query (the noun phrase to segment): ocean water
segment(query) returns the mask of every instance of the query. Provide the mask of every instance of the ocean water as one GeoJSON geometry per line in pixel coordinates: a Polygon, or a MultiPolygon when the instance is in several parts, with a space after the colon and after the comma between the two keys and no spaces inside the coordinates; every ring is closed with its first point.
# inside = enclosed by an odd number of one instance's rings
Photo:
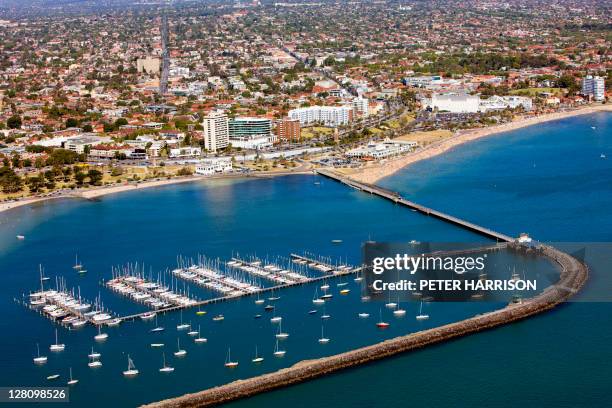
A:
{"type": "Polygon", "coordinates": [[[254,303],[254,296],[205,307],[206,316],[197,316],[194,309],[160,316],[157,323],[167,329],[162,333],[150,333],[155,322],[129,321],[116,328],[104,328],[110,338],[101,344],[94,341],[95,330],[92,326],[71,331],[59,326],[59,341],[66,344],[65,352],[53,354],[47,349],[54,340],[54,323],[19,303],[26,294],[38,288],[39,264],[54,286],[56,278],[91,302],[98,296],[110,311],[121,316],[146,310],[143,306],[110,291],[102,283],[112,276],[112,267],[135,263],[155,280],[160,279],[201,300],[215,295],[194,285],[172,280],[168,271],[177,266],[177,256],[194,257],[201,253],[210,259],[255,256],[272,261],[305,251],[331,258],[334,262],[358,265],[361,261],[361,243],[372,238],[380,241],[421,240],[483,242],[482,238],[434,219],[430,219],[331,181],[310,175],[278,178],[205,181],[107,196],[98,201],[72,200],[52,201],[0,214],[0,268],[3,283],[0,287],[0,330],[8,335],[0,336],[0,347],[8,352],[0,354],[0,384],[17,386],[64,385],[70,366],[79,383],[71,389],[70,399],[74,406],[107,406],[119,397],[121,406],[130,406],[191,392],[285,367],[301,360],[333,354],[392,337],[457,320],[499,307],[499,304],[430,304],[425,307],[431,318],[424,322],[416,322],[417,304],[406,304],[407,316],[397,320],[378,302],[361,303],[359,285],[350,278],[329,279],[335,297],[311,316],[313,292],[322,282],[279,291],[275,313],[283,317],[282,329],[291,335],[278,346],[288,353],[281,359],[273,357],[277,327],[268,320],[273,315],[254,303]],[[188,335],[175,329],[181,318],[208,339],[207,344],[195,344],[188,335]],[[101,354],[102,367],[94,370],[87,367],[87,355],[92,347],[101,354]],[[129,380],[121,376],[130,355],[141,375],[129,380]],[[44,367],[32,364],[37,342],[49,360],[44,367]],[[382,332],[374,327],[382,308],[383,317],[392,323],[389,329],[382,332]],[[163,357],[177,370],[168,376],[158,373],[163,357]],[[236,370],[224,368],[226,354],[231,347],[231,357],[241,363],[236,370]],[[72,269],[76,255],[88,271],[83,277],[72,269]],[[178,343],[188,354],[183,359],[174,356],[178,343]],[[251,363],[256,348],[264,363],[257,366],[251,363]],[[338,295],[341,281],[352,291],[346,296],[338,295]],[[322,325],[330,344],[318,344],[322,325]],[[46,376],[57,373],[63,376],[55,382],[47,381],[46,376]],[[358,312],[369,312],[372,318],[360,321],[358,312]],[[226,316],[223,322],[211,321],[217,313],[226,316]],[[151,348],[150,343],[165,343],[164,349],[151,348]],[[15,240],[17,233],[27,237],[22,241],[15,240]],[[342,244],[332,244],[331,239],[342,239],[342,244]],[[322,322],[323,312],[333,317],[322,322]]]}
{"type": "MultiPolygon", "coordinates": [[[[305,250],[345,263],[358,264],[363,240],[398,241],[483,242],[482,237],[316,176],[293,176],[280,178],[200,182],[106,196],[98,201],[65,200],[44,203],[0,214],[0,329],[4,334],[0,339],[0,385],[64,385],[69,366],[80,381],[71,391],[72,406],[130,406],[186,393],[284,367],[300,360],[332,354],[410,332],[461,319],[492,308],[493,304],[428,304],[429,321],[415,322],[416,304],[407,304],[408,317],[396,321],[383,309],[392,327],[382,333],[373,327],[381,307],[375,302],[361,303],[358,284],[347,278],[351,294],[340,297],[334,281],[329,281],[335,294],[324,310],[333,317],[324,323],[325,335],[333,340],[325,346],[317,344],[322,324],[320,314],[308,315],[315,285],[306,285],[282,291],[276,305],[289,339],[280,345],[288,352],[283,360],[272,357],[276,327],[250,297],[208,307],[206,316],[198,317],[193,310],[184,312],[181,320],[200,326],[209,343],[198,345],[174,328],[181,318],[178,312],[159,317],[166,331],[156,334],[148,333],[153,324],[139,321],[104,330],[111,336],[103,345],[94,343],[95,329],[60,330],[60,341],[67,344],[66,352],[54,355],[48,351],[56,325],[15,301],[37,287],[39,263],[50,277],[63,276],[68,287],[78,288],[89,301],[99,295],[108,309],[120,314],[141,311],[142,307],[105,289],[100,283],[111,276],[111,267],[137,262],[155,277],[176,266],[177,255],[227,259],[236,254],[272,260],[305,250]],[[162,350],[149,348],[151,342],[163,342],[167,362],[177,370],[169,376],[159,373],[162,350]],[[87,367],[87,354],[93,345],[102,355],[103,367],[94,371],[87,367]],[[130,354],[142,374],[128,381],[121,375],[130,354]],[[50,362],[40,368],[31,364],[37,341],[50,362]],[[82,278],[71,269],[76,253],[89,272],[82,278]],[[241,366],[229,371],[223,365],[228,347],[241,366]],[[182,359],[173,357],[178,337],[188,356],[182,359]],[[250,364],[256,347],[265,360],[260,366],[250,364]],[[63,375],[57,383],[46,382],[45,377],[53,372],[63,375]],[[361,322],[355,314],[367,310],[372,318],[361,322]],[[227,317],[221,324],[210,320],[219,312],[227,317]],[[23,242],[15,240],[17,233],[27,236],[23,242]],[[332,239],[344,240],[340,245],[331,244],[332,239]]],[[[401,356],[232,404],[238,406],[403,406],[409,403],[424,406],[507,406],[531,402],[540,406],[602,406],[606,401],[612,353],[609,303],[568,303],[551,312],[520,323],[401,356]]],[[[525,231],[544,241],[609,241],[612,234],[612,161],[599,158],[602,152],[612,157],[611,115],[597,114],[531,127],[465,145],[444,155],[417,164],[380,183],[416,201],[511,235],[525,231]]],[[[593,257],[591,284],[609,284],[605,250],[593,257]]],[[[193,285],[176,284],[200,299],[211,295],[193,285]]]]}
{"type": "MultiPolygon", "coordinates": [[[[612,305],[603,299],[599,302],[572,302],[524,321],[364,366],[320,379],[231,404],[234,408],[290,405],[294,407],[376,406],[467,407],[481,406],[494,407],[536,406],[541,407],[600,407],[609,405],[609,392],[612,375],[612,305]]],[[[599,242],[590,246],[590,279],[577,300],[588,299],[593,292],[612,294],[611,250],[607,244],[612,238],[612,113],[599,113],[550,122],[502,134],[458,147],[446,154],[416,164],[384,180],[380,184],[416,201],[508,234],[527,232],[539,240],[553,242],[599,242]],[[609,159],[600,159],[603,152],[609,159]]]]}

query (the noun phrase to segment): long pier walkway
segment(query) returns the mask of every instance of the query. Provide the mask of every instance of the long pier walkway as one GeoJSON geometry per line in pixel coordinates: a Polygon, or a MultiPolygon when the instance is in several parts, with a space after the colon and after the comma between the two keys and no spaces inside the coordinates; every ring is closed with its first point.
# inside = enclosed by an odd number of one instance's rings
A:
{"type": "Polygon", "coordinates": [[[397,204],[403,205],[426,215],[431,216],[485,236],[499,241],[510,242],[515,241],[512,237],[489,229],[465,220],[450,215],[416,203],[403,198],[396,192],[374,185],[356,181],[327,169],[315,169],[316,173],[342,183],[359,190],[385,198],[397,204]]]}

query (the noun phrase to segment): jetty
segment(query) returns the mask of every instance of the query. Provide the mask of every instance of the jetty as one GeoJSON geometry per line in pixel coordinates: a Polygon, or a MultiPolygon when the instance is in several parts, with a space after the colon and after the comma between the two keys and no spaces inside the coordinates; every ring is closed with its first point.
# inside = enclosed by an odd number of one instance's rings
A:
{"type": "Polygon", "coordinates": [[[401,197],[398,193],[375,186],[355,181],[326,169],[317,169],[317,173],[343,183],[359,190],[379,196],[429,216],[433,216],[437,218],[503,243],[517,250],[528,252],[548,259],[558,266],[560,280],[532,298],[523,300],[518,303],[511,303],[504,308],[472,317],[464,320],[390,339],[379,343],[323,358],[301,361],[290,367],[266,374],[230,383],[198,392],[145,405],[148,408],[182,408],[214,406],[299,383],[342,370],[402,353],[497,327],[524,319],[533,315],[547,311],[564,302],[580,290],[588,278],[588,269],[586,265],[570,255],[550,246],[540,244],[533,246],[523,243],[519,240],[436,210],[417,204],[401,197]]]}
{"type": "Polygon", "coordinates": [[[444,221],[461,227],[497,241],[508,242],[514,241],[514,238],[451,215],[416,203],[404,198],[398,193],[375,185],[359,182],[327,169],[315,169],[316,173],[331,179],[335,180],[358,190],[382,197],[395,203],[404,206],[428,216],[434,217],[444,221]]]}

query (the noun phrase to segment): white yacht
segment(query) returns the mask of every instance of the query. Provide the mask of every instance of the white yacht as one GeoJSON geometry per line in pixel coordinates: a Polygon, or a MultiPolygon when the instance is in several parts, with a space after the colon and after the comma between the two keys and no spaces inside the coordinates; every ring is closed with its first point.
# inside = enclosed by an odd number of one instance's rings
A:
{"type": "Polygon", "coordinates": [[[178,357],[182,357],[186,355],[187,353],[187,351],[183,349],[180,348],[180,339],[177,338],[177,350],[178,351],[174,352],[174,355],[178,357]]]}
{"type": "Polygon", "coordinates": [[[65,348],[65,344],[60,344],[58,341],[58,332],[56,328],[55,333],[56,340],[55,344],[50,345],[50,351],[57,352],[63,351],[65,348]]]}
{"type": "Polygon", "coordinates": [[[136,369],[132,360],[128,354],[128,366],[127,370],[123,371],[123,375],[127,377],[131,377],[135,376],[139,374],[139,370],[136,369]]]}
{"type": "Polygon", "coordinates": [[[33,360],[35,364],[45,364],[47,361],[47,357],[45,356],[41,356],[40,353],[39,345],[37,342],[37,357],[34,357],[33,360]]]}

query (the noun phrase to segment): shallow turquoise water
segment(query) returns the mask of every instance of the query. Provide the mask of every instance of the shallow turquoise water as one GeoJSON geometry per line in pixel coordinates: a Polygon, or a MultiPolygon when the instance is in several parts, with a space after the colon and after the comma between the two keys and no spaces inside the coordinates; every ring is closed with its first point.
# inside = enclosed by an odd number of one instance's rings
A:
{"type": "MultiPolygon", "coordinates": [[[[272,258],[306,250],[356,264],[360,259],[359,245],[365,240],[482,241],[481,237],[324,179],[304,175],[274,179],[206,182],[165,187],[104,197],[99,203],[73,200],[46,203],[0,214],[1,330],[0,346],[7,351],[0,356],[0,385],[40,385],[51,371],[66,375],[69,365],[81,381],[70,396],[75,406],[106,406],[121,394],[120,406],[129,406],[192,391],[285,366],[302,359],[330,354],[479,313],[491,305],[430,305],[431,320],[419,324],[410,318],[394,323],[388,331],[380,332],[354,316],[361,309],[377,315],[379,304],[360,304],[357,284],[350,282],[351,295],[337,297],[326,307],[332,318],[325,326],[331,344],[319,346],[320,318],[305,313],[312,308],[312,285],[283,291],[277,308],[284,317],[283,329],[291,334],[284,346],[288,355],[280,361],[271,357],[274,329],[266,316],[258,321],[251,317],[259,311],[250,298],[211,307],[204,318],[187,311],[182,319],[200,325],[210,343],[196,347],[183,333],[180,345],[189,352],[184,360],[175,359],[177,313],[159,319],[168,330],[158,337],[147,332],[151,325],[139,322],[108,330],[111,336],[105,344],[96,346],[102,353],[103,368],[95,372],[86,367],[86,355],[93,342],[94,329],[59,333],[68,350],[54,357],[46,350],[53,337],[53,324],[11,300],[36,287],[38,263],[43,263],[49,276],[65,275],[69,287],[80,287],[83,295],[92,300],[99,292],[106,306],[122,314],[142,309],[100,286],[100,280],[109,277],[111,266],[140,261],[156,273],[176,265],[176,255],[229,258],[234,253],[272,258]],[[148,347],[149,342],[165,342],[167,357],[177,370],[170,378],[158,374],[162,353],[148,347]],[[129,352],[142,374],[131,382],[121,376],[129,352]],[[50,360],[45,367],[35,367],[30,363],[38,341],[50,360]],[[224,369],[223,363],[228,345],[241,364],[235,372],[224,369]],[[71,269],[76,251],[90,273],[81,279],[71,269]],[[249,364],[256,344],[267,361],[259,368],[249,364]],[[221,312],[227,317],[223,323],[213,323],[209,317],[221,312]],[[27,235],[24,242],[15,241],[15,234],[27,235]],[[331,245],[330,239],[343,239],[342,245],[331,245]]],[[[608,363],[612,354],[609,304],[575,303],[521,323],[473,336],[237,403],[241,406],[371,406],[375,405],[470,406],[485,404],[500,407],[536,401],[538,406],[570,406],[601,405],[612,372],[608,363]]],[[[448,154],[415,165],[381,183],[419,202],[509,234],[526,231],[540,239],[552,241],[609,241],[612,234],[612,161],[598,159],[603,151],[611,158],[610,115],[601,114],[570,119],[521,130],[462,146],[448,154]]],[[[599,254],[590,283],[609,284],[606,255],[599,254]]],[[[407,305],[409,316],[417,305],[407,305]]],[[[192,294],[207,295],[193,288],[192,294]]]]}

